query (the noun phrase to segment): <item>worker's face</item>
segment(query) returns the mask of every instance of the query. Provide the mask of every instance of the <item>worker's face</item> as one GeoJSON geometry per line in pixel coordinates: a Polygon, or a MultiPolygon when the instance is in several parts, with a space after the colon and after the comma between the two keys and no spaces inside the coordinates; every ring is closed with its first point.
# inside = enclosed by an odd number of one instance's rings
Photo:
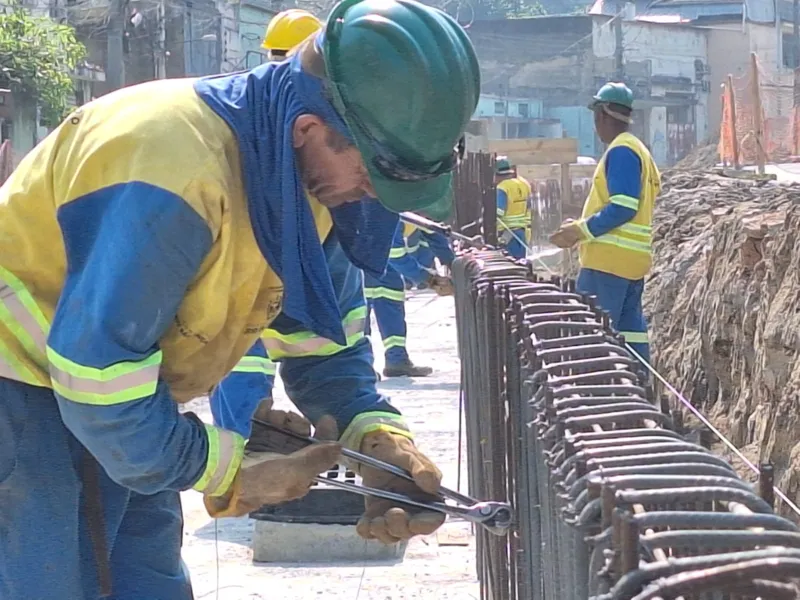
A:
{"type": "Polygon", "coordinates": [[[316,197],[321,204],[329,208],[361,200],[364,196],[377,197],[360,154],[356,147],[340,134],[330,128],[320,119],[313,115],[302,115],[296,120],[293,132],[294,144],[303,183],[310,194],[316,197]]]}
{"type": "Polygon", "coordinates": [[[599,108],[594,110],[594,123],[597,134],[601,141],[606,144],[610,143],[616,136],[618,124],[619,122],[599,108]]]}

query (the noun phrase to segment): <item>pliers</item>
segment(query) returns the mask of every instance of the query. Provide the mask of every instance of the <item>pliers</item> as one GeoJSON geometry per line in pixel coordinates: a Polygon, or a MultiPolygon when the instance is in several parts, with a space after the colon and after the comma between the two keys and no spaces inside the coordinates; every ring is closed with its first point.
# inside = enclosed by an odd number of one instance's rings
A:
{"type": "MultiPolygon", "coordinates": [[[[358,485],[324,477],[318,475],[314,480],[319,483],[361,495],[379,498],[463,519],[482,527],[492,534],[500,536],[505,535],[512,524],[513,516],[510,505],[504,502],[480,501],[445,487],[440,487],[439,494],[445,499],[454,500],[458,505],[447,504],[443,501],[419,501],[403,494],[358,485]]],[[[356,463],[384,471],[410,482],[414,483],[413,477],[404,469],[364,454],[343,447],[342,455],[356,463]]],[[[309,444],[323,443],[320,440],[294,432],[254,417],[253,422],[284,435],[309,444]]]]}

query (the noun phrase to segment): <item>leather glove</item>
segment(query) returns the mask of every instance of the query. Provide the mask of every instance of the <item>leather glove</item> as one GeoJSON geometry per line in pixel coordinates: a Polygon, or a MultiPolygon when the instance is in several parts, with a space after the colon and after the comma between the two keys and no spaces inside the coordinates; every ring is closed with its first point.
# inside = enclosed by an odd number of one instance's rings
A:
{"type": "MultiPolygon", "coordinates": [[[[403,468],[411,474],[417,485],[383,471],[365,466],[359,467],[364,486],[400,493],[421,501],[431,501],[442,500],[437,494],[442,476],[440,470],[424,455],[418,450],[409,438],[382,431],[365,434],[361,444],[362,453],[403,468]]],[[[430,535],[443,524],[446,516],[441,513],[400,505],[388,500],[365,497],[365,512],[357,524],[357,532],[363,539],[376,539],[386,544],[393,544],[417,535],[430,535]]]]}
{"type": "Polygon", "coordinates": [[[560,248],[566,249],[571,248],[586,238],[581,228],[580,223],[571,219],[567,219],[562,224],[559,229],[550,236],[550,242],[560,248]]]}
{"type": "MultiPolygon", "coordinates": [[[[257,423],[253,423],[253,433],[245,448],[245,453],[239,470],[228,493],[218,497],[205,496],[204,502],[209,515],[216,518],[243,516],[267,504],[278,504],[303,497],[308,491],[314,477],[331,468],[339,461],[342,445],[332,442],[307,446],[303,442],[271,430],[257,423]]],[[[265,399],[255,412],[257,417],[306,436],[310,434],[310,423],[298,414],[272,409],[272,399],[265,399]]]]}
{"type": "Polygon", "coordinates": [[[454,286],[451,278],[435,274],[431,274],[428,279],[428,286],[436,292],[440,296],[450,296],[454,295],[454,286]]]}

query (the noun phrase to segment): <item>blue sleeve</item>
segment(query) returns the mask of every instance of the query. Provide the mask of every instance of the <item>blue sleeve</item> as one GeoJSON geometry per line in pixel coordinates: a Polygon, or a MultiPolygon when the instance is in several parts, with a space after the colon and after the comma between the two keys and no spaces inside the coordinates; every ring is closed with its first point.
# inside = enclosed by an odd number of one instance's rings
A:
{"type": "Polygon", "coordinates": [[[407,252],[403,233],[402,222],[396,229],[389,258],[389,265],[399,272],[404,278],[415,284],[419,284],[427,280],[430,274],[427,270],[423,268],[415,258],[407,252]]]}
{"type": "Polygon", "coordinates": [[[595,237],[601,236],[631,220],[637,213],[639,200],[641,195],[641,178],[642,168],[640,159],[633,150],[624,146],[618,146],[611,149],[605,157],[605,169],[610,203],[600,211],[587,220],[586,225],[591,234],[595,237]]]}
{"type": "MultiPolygon", "coordinates": [[[[371,344],[365,336],[366,309],[363,291],[363,273],[350,263],[334,235],[330,235],[323,246],[326,254],[333,284],[338,296],[338,302],[341,315],[360,315],[361,319],[345,324],[345,330],[350,344],[345,347],[337,346],[329,353],[307,356],[285,357],[281,360],[280,373],[288,396],[301,412],[314,423],[322,416],[331,415],[336,418],[340,433],[344,432],[354,417],[360,414],[377,412],[400,415],[399,411],[390,404],[388,399],[377,391],[371,344]]],[[[272,326],[289,333],[300,327],[298,323],[294,328],[282,314],[272,326]]]]}
{"type": "Polygon", "coordinates": [[[192,487],[204,473],[210,448],[205,426],[193,415],[181,415],[167,386],[159,377],[162,354],[158,343],[172,323],[189,283],[193,280],[213,241],[209,225],[179,196],[143,181],[108,186],[60,207],[57,216],[63,235],[68,265],[65,282],[48,339],[47,349],[54,389],[65,426],[90,450],[114,482],[148,496],[164,490],[184,490],[192,487]]]}
{"type": "Polygon", "coordinates": [[[259,339],[248,351],[227,376],[214,389],[210,397],[210,405],[215,424],[224,429],[237,432],[245,438],[249,438],[251,431],[251,419],[261,401],[272,396],[275,374],[278,367],[268,357],[263,341],[259,339]]]}
{"type": "Polygon", "coordinates": [[[455,255],[452,249],[449,239],[444,234],[436,232],[429,233],[425,232],[423,234],[428,241],[430,249],[443,265],[450,267],[455,259],[455,255]]]}
{"type": "Polygon", "coordinates": [[[499,216],[503,216],[507,209],[508,198],[507,194],[503,189],[497,188],[496,192],[497,204],[497,213],[499,216]]]}

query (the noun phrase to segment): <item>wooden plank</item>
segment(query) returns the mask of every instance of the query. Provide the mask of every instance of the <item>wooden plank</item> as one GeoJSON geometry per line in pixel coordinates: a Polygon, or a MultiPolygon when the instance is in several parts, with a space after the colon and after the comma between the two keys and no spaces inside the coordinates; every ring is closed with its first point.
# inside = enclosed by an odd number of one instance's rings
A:
{"type": "Polygon", "coordinates": [[[492,140],[488,141],[488,151],[509,157],[514,163],[530,165],[535,164],[553,164],[576,163],[578,154],[578,143],[576,138],[521,138],[520,139],[492,140]]]}
{"type": "MultiPolygon", "coordinates": [[[[560,180],[561,174],[561,164],[545,165],[538,165],[516,164],[518,174],[530,181],[534,180],[538,181],[551,179],[554,180],[560,180]]],[[[571,164],[569,168],[570,173],[570,177],[573,181],[583,179],[589,179],[593,177],[597,165],[571,164]]]]}

